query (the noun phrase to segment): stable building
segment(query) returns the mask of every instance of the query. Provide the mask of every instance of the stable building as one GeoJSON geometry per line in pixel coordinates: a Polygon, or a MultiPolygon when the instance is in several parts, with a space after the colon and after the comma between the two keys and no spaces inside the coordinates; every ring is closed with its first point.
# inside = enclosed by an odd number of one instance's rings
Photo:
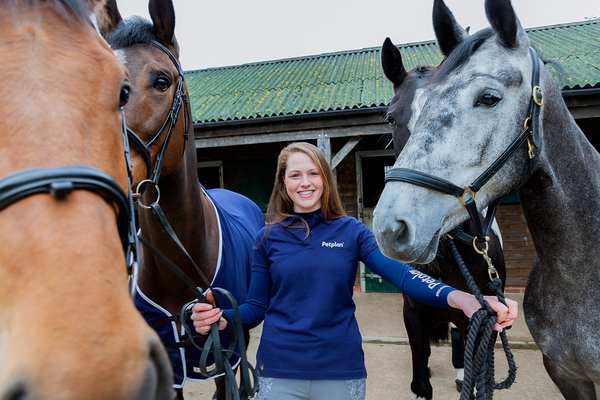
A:
{"type": "MultiPolygon", "coordinates": [[[[394,95],[392,85],[384,76],[380,64],[380,47],[185,72],[190,93],[200,181],[206,188],[221,187],[241,193],[251,198],[265,211],[273,185],[277,155],[286,144],[296,141],[310,141],[323,150],[333,167],[341,197],[348,214],[371,226],[372,213],[384,184],[385,172],[395,161],[389,126],[384,120],[388,104],[394,95]]],[[[573,117],[594,146],[600,148],[600,19],[582,22],[526,29],[533,45],[542,59],[552,60],[546,66],[562,90],[563,97],[573,117]]],[[[507,287],[524,287],[535,253],[535,248],[519,205],[518,195],[504,200],[496,215],[502,232],[507,270],[507,287]]],[[[399,45],[405,66],[409,70],[420,65],[438,65],[443,58],[434,40],[399,45]]],[[[393,287],[363,267],[356,281],[363,291],[394,291],[393,287]]]]}

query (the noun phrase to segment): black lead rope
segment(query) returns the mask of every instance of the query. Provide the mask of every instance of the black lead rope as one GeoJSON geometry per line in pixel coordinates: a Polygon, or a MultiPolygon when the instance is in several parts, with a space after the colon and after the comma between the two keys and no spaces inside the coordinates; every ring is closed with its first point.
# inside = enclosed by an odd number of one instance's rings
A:
{"type": "MultiPolygon", "coordinates": [[[[495,380],[495,359],[494,350],[497,334],[493,328],[497,321],[497,314],[485,299],[474,281],[457,249],[452,240],[445,238],[449,245],[470,290],[480,303],[482,308],[473,314],[469,322],[467,339],[465,345],[464,360],[465,358],[463,387],[461,393],[460,400],[483,399],[492,400],[494,390],[509,389],[515,380],[517,367],[508,340],[505,329],[500,333],[500,337],[508,364],[508,377],[498,384],[495,380]]],[[[502,291],[502,282],[497,276],[488,285],[500,302],[506,305],[505,297],[502,291]]]]}
{"type": "MultiPolygon", "coordinates": [[[[181,310],[180,314],[171,319],[161,320],[161,324],[176,321],[180,322],[189,338],[186,344],[194,346],[202,352],[199,362],[199,367],[202,374],[208,377],[212,377],[225,374],[226,390],[226,400],[241,400],[234,372],[229,360],[229,356],[236,355],[240,360],[240,374],[241,378],[240,387],[244,387],[246,397],[250,398],[258,391],[258,380],[256,372],[252,365],[248,362],[242,322],[237,302],[231,293],[224,289],[213,287],[194,261],[182,245],[157,203],[153,203],[151,207],[155,217],[161,224],[165,233],[178,245],[194,266],[205,283],[208,290],[213,291],[217,307],[221,308],[216,293],[220,293],[228,299],[232,305],[235,322],[226,314],[222,314],[230,327],[231,337],[229,348],[224,349],[221,343],[218,327],[218,321],[211,326],[211,330],[202,348],[198,343],[203,341],[204,337],[192,331],[185,321],[191,320],[189,309],[197,302],[195,300],[184,305],[181,310]],[[207,359],[210,354],[213,355],[215,367],[212,371],[208,371],[207,359]],[[239,347],[239,354],[235,352],[236,342],[239,347]],[[253,378],[251,385],[250,372],[253,378]]],[[[156,256],[188,286],[198,301],[207,303],[203,290],[195,284],[193,280],[145,238],[139,237],[140,242],[153,252],[156,256]]]]}

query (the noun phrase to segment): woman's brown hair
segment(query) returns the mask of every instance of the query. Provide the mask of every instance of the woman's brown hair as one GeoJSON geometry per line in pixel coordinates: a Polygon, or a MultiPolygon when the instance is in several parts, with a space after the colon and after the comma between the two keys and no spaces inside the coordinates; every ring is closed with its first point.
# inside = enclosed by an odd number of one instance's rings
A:
{"type": "MultiPolygon", "coordinates": [[[[294,205],[287,192],[285,185],[285,173],[288,159],[292,153],[302,152],[309,156],[317,168],[323,182],[323,193],[321,199],[321,211],[324,218],[328,220],[336,219],[346,215],[339,196],[335,182],[332,170],[324,155],[317,147],[310,143],[306,142],[296,142],[288,145],[281,151],[278,157],[277,168],[274,186],[267,209],[266,218],[267,225],[272,225],[280,222],[294,215],[293,213],[294,205]]],[[[308,234],[308,225],[304,223],[305,226],[308,234]]]]}

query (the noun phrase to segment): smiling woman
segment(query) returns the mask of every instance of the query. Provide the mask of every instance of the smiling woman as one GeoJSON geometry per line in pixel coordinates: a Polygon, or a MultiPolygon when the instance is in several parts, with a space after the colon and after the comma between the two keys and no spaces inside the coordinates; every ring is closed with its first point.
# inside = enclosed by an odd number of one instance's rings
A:
{"type": "Polygon", "coordinates": [[[323,188],[323,181],[317,168],[308,155],[302,152],[298,152],[290,155],[286,164],[286,168],[284,182],[286,189],[288,195],[294,204],[293,211],[297,213],[305,213],[314,211],[321,208],[321,200],[323,188]]]}
{"type": "MultiPolygon", "coordinates": [[[[340,399],[355,400],[365,399],[366,373],[361,337],[354,313],[353,286],[359,260],[410,296],[429,304],[462,309],[469,317],[480,307],[475,297],[454,289],[422,273],[382,255],[373,234],[364,224],[345,214],[334,181],[332,171],[322,152],[314,145],[307,143],[292,143],[283,149],[279,155],[275,182],[266,217],[267,225],[255,237],[252,275],[247,300],[239,309],[245,328],[250,329],[264,321],[257,357],[260,389],[255,400],[304,398],[309,400],[322,399],[324,394],[340,399]]],[[[199,303],[194,306],[192,318],[197,332],[206,334],[213,322],[223,330],[227,324],[221,313],[232,316],[232,311],[216,309],[210,292],[207,298],[213,304],[199,303]]],[[[487,298],[491,305],[499,312],[497,330],[510,325],[517,314],[516,303],[510,301],[507,308],[495,299],[487,298]]]]}

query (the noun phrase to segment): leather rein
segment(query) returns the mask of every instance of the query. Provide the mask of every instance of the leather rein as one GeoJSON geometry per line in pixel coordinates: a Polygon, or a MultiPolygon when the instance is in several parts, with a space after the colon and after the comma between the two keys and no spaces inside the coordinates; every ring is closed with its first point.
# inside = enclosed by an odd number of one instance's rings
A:
{"type": "Polygon", "coordinates": [[[475,197],[476,193],[512,158],[526,141],[528,145],[528,170],[523,185],[533,172],[536,162],[534,150],[540,146],[539,129],[539,118],[541,107],[544,101],[543,92],[539,85],[540,75],[539,58],[534,49],[530,47],[529,52],[533,64],[532,81],[532,93],[528,108],[528,115],[525,121],[523,130],[491,165],[469,185],[460,187],[446,180],[415,170],[403,168],[394,168],[388,171],[385,182],[396,181],[409,183],[429,189],[451,195],[456,196],[466,208],[478,232],[475,237],[471,237],[459,229],[455,229],[447,234],[452,238],[456,238],[474,246],[475,250],[480,252],[476,245],[489,241],[488,234],[501,198],[494,200],[489,206],[483,225],[479,219],[475,197]]]}
{"type": "Polygon", "coordinates": [[[125,133],[125,117],[121,108],[123,116],[123,132],[124,154],[128,171],[128,194],[126,194],[116,181],[105,172],[97,168],[86,165],[69,165],[54,167],[29,168],[12,173],[0,179],[0,211],[18,201],[30,196],[40,194],[49,194],[58,199],[62,198],[76,190],[86,190],[106,196],[114,202],[118,209],[117,225],[125,256],[128,273],[133,287],[137,281],[139,266],[138,244],[131,192],[131,185],[133,178],[130,156],[128,139],[125,133]]]}

